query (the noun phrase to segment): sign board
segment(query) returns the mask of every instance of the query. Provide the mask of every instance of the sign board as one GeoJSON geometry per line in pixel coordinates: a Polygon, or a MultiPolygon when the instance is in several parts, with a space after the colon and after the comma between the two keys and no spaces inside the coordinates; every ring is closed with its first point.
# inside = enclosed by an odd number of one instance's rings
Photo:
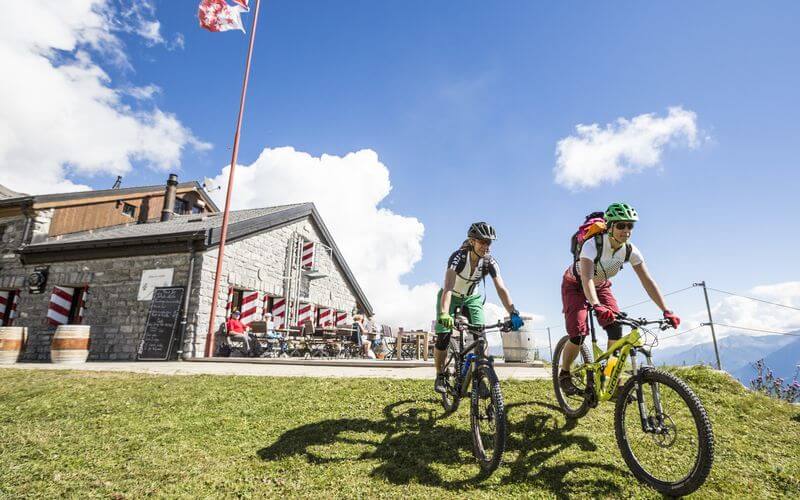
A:
{"type": "Polygon", "coordinates": [[[167,360],[172,346],[182,307],[184,291],[183,285],[173,287],[156,287],[153,293],[144,332],[141,338],[137,354],[137,360],[167,360]]]}
{"type": "Polygon", "coordinates": [[[137,300],[140,301],[146,301],[151,300],[154,291],[156,287],[167,287],[172,285],[173,273],[173,268],[166,268],[162,269],[157,269],[143,270],[137,300]]]}

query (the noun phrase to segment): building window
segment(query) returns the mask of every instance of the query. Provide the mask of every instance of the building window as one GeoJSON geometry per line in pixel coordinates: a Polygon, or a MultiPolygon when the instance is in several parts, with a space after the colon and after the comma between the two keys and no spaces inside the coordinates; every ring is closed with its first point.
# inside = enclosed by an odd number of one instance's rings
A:
{"type": "Polygon", "coordinates": [[[186,201],[180,198],[176,198],[175,201],[173,212],[176,214],[185,214],[187,209],[187,205],[186,201]]]}
{"type": "Polygon", "coordinates": [[[127,203],[123,203],[123,208],[122,210],[123,214],[134,219],[136,211],[136,207],[133,205],[127,203]]]}
{"type": "Polygon", "coordinates": [[[237,311],[241,312],[242,296],[244,290],[231,289],[229,292],[229,298],[227,306],[227,316],[230,317],[233,312],[237,311]]]}
{"type": "Polygon", "coordinates": [[[192,205],[191,212],[193,214],[199,214],[203,212],[203,210],[200,206],[194,205],[193,207],[192,205]]]}

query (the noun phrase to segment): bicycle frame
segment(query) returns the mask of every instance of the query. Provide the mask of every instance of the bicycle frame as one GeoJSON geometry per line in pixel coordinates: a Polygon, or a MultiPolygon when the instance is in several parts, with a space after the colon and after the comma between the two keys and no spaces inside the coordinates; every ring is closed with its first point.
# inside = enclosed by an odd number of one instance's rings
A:
{"type": "MultiPolygon", "coordinates": [[[[585,364],[576,369],[576,374],[585,377],[586,384],[599,402],[608,401],[614,396],[620,375],[629,356],[631,356],[631,360],[633,376],[637,375],[638,369],[635,356],[636,350],[644,347],[640,333],[638,328],[633,328],[629,334],[622,337],[615,342],[604,352],[598,345],[595,330],[593,317],[590,312],[589,316],[592,345],[593,362],[585,364]],[[617,362],[609,376],[604,379],[603,371],[604,363],[616,352],[618,351],[617,362]]],[[[648,365],[653,365],[650,356],[646,354],[648,361],[648,365]]]]}
{"type": "MultiPolygon", "coordinates": [[[[622,337],[612,344],[605,352],[598,347],[593,318],[590,312],[589,317],[594,361],[576,368],[575,374],[583,377],[587,388],[594,398],[594,404],[610,400],[618,388],[618,380],[629,355],[631,355],[632,377],[636,378],[640,369],[637,365],[636,356],[637,351],[642,351],[646,358],[646,369],[653,366],[651,354],[644,346],[640,332],[638,327],[634,327],[628,335],[622,337]],[[603,380],[604,363],[618,350],[617,362],[609,376],[603,380]]],[[[644,404],[643,386],[639,383],[636,388],[637,394],[637,403],[643,432],[658,433],[662,431],[664,427],[663,414],[659,390],[656,385],[651,386],[654,410],[658,420],[655,420],[648,415],[648,411],[644,404]]]]}
{"type": "Polygon", "coordinates": [[[494,361],[492,357],[486,355],[486,348],[488,343],[485,337],[485,332],[477,332],[467,328],[459,329],[459,351],[457,357],[457,366],[459,371],[457,375],[458,387],[458,397],[465,397],[468,393],[470,385],[472,381],[475,369],[479,366],[486,365],[492,366],[494,361]],[[464,347],[464,338],[466,333],[472,333],[474,340],[468,345],[464,347]]]}

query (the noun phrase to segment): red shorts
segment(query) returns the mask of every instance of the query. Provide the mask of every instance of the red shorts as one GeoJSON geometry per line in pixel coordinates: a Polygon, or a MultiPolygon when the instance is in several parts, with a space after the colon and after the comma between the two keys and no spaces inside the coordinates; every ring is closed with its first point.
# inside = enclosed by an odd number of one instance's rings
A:
{"type": "MultiPolygon", "coordinates": [[[[565,317],[567,334],[571,337],[584,336],[589,335],[589,329],[587,321],[588,309],[588,303],[579,282],[574,279],[567,270],[563,278],[561,287],[563,310],[565,317]]],[[[596,292],[600,303],[617,313],[619,312],[619,308],[615,298],[611,292],[611,282],[607,281],[596,287],[596,292]]],[[[600,325],[604,327],[609,325],[600,325]]]]}

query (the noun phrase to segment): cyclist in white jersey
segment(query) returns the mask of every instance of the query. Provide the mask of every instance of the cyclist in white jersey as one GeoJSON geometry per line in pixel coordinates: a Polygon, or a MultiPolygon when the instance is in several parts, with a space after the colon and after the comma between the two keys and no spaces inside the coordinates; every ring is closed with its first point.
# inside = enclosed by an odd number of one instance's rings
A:
{"type": "Polygon", "coordinates": [[[495,229],[485,222],[476,222],[470,226],[467,237],[461,247],[450,256],[445,277],[444,286],[437,294],[437,321],[436,328],[437,338],[434,351],[434,357],[437,374],[435,384],[435,391],[442,393],[447,392],[443,373],[446,360],[447,349],[453,326],[453,315],[457,307],[461,307],[462,312],[469,320],[471,324],[484,325],[483,303],[480,294],[475,293],[477,285],[488,275],[492,278],[498,295],[510,317],[513,329],[517,330],[524,324],[514,306],[510,295],[500,275],[498,263],[489,253],[490,246],[496,238],[495,229]]]}
{"type": "Polygon", "coordinates": [[[589,332],[588,319],[589,306],[592,306],[599,323],[606,330],[609,346],[621,337],[622,327],[615,319],[620,311],[615,298],[611,291],[611,279],[621,270],[626,262],[630,263],[651,300],[663,311],[664,317],[677,329],[681,319],[669,309],[657,285],[648,272],[641,252],[629,241],[634,225],[638,220],[638,214],[634,208],[624,203],[613,203],[607,209],[604,216],[608,229],[602,236],[601,256],[597,258],[598,246],[592,238],[582,245],[577,265],[569,266],[563,277],[561,291],[567,332],[570,338],[564,349],[559,380],[562,390],[568,394],[577,394],[581,392],[573,383],[568,369],[579,353],[580,346],[589,332]]]}

